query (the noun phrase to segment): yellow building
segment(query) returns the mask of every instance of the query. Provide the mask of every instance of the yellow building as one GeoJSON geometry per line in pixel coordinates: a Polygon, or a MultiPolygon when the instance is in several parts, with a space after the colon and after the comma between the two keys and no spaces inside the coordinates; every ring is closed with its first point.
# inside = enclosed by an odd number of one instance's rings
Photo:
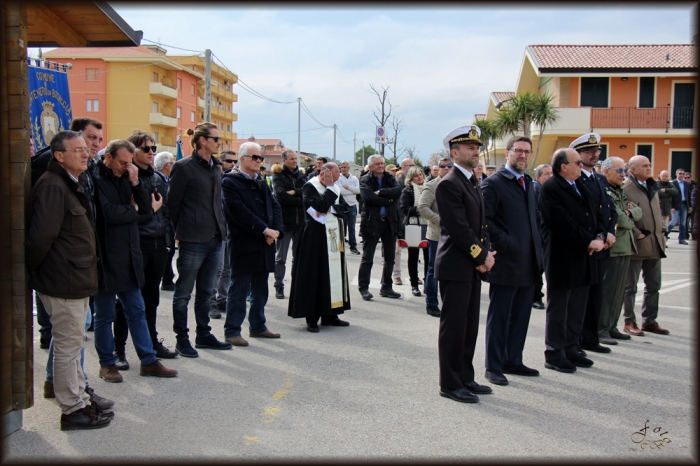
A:
{"type": "MultiPolygon", "coordinates": [[[[169,151],[176,154],[176,136],[185,134],[187,130],[204,121],[204,58],[196,56],[167,56],[167,51],[161,47],[154,45],[133,47],[59,48],[43,54],[45,58],[56,62],[72,64],[69,80],[73,117],[91,117],[103,123],[105,140],[125,138],[135,129],[143,130],[152,133],[159,151],[169,151]]],[[[237,136],[233,129],[233,124],[238,118],[233,109],[233,103],[239,99],[231,87],[239,81],[236,75],[212,63],[211,70],[211,122],[217,125],[222,139],[222,150],[229,149],[237,136]]],[[[187,156],[191,151],[188,140],[184,138],[183,153],[187,156]]]]}

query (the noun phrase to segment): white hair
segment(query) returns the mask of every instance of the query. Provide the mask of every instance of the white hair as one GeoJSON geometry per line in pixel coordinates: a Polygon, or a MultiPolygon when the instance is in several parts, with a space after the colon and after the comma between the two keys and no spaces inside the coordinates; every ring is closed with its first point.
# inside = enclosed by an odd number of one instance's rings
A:
{"type": "Polygon", "coordinates": [[[604,169],[608,169],[612,168],[614,162],[621,162],[624,166],[625,162],[622,158],[618,157],[609,157],[604,160],[601,164],[601,168],[604,169]]]}
{"type": "Polygon", "coordinates": [[[374,165],[374,161],[377,160],[381,160],[383,163],[385,158],[380,155],[376,154],[373,155],[369,156],[367,162],[370,167],[374,165]]]}
{"type": "Polygon", "coordinates": [[[242,144],[239,149],[239,158],[247,155],[249,148],[256,148],[260,151],[262,151],[261,148],[260,144],[250,141],[242,144]]]}
{"type": "Polygon", "coordinates": [[[162,171],[165,165],[172,162],[174,155],[169,152],[165,151],[163,152],[159,152],[154,158],[154,165],[157,171],[162,171]]]}

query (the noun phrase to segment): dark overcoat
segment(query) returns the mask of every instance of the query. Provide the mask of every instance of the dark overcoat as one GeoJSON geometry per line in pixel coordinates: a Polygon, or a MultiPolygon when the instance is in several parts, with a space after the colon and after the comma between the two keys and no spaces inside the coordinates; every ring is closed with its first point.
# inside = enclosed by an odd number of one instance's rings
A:
{"type": "MultiPolygon", "coordinates": [[[[607,179],[601,174],[593,172],[591,178],[586,177],[585,173],[582,173],[581,179],[582,183],[589,191],[594,208],[598,211],[598,217],[602,224],[598,226],[608,233],[615,235],[615,227],[617,223],[617,214],[613,199],[607,192],[607,179]]],[[[606,259],[610,257],[610,248],[593,254],[598,259],[606,259]]]]}
{"type": "Polygon", "coordinates": [[[435,278],[439,280],[464,281],[468,282],[473,281],[477,272],[474,268],[485,263],[490,247],[490,243],[485,220],[485,208],[482,194],[478,186],[474,184],[457,168],[452,168],[437,186],[435,196],[440,214],[440,226],[441,232],[435,262],[435,278]]]}
{"type": "Polygon", "coordinates": [[[598,226],[603,224],[599,220],[588,191],[583,185],[579,177],[575,182],[581,195],[562,176],[555,174],[542,185],[539,202],[542,219],[541,232],[544,242],[544,251],[545,273],[548,290],[565,290],[598,283],[596,258],[588,254],[587,249],[589,244],[598,234],[605,235],[605,231],[598,226]]]}
{"type": "Polygon", "coordinates": [[[140,178],[137,186],[132,186],[126,172],[120,177],[116,177],[111,170],[100,160],[93,175],[95,187],[95,201],[97,210],[96,221],[99,251],[100,255],[98,265],[99,290],[106,292],[120,292],[127,291],[135,287],[142,288],[145,282],[138,224],[140,216],[148,216],[152,214],[151,198],[140,178]],[[132,196],[138,207],[138,212],[131,202],[132,196]]]}
{"type": "MultiPolygon", "coordinates": [[[[309,213],[305,212],[305,226],[295,254],[296,258],[304,258],[293,262],[291,290],[289,300],[288,315],[295,318],[342,314],[346,310],[350,309],[349,293],[344,293],[347,297],[343,302],[342,307],[331,308],[331,297],[326,230],[325,226],[313,219],[309,213]]],[[[328,212],[331,206],[335,206],[338,213],[347,212],[348,205],[341,195],[339,200],[340,206],[334,204],[338,196],[331,190],[327,188],[322,196],[312,183],[305,183],[302,189],[304,206],[305,211],[311,206],[318,212],[328,212]]],[[[343,259],[344,288],[348,291],[347,272],[345,265],[345,252],[340,252],[343,259]]],[[[338,215],[339,221],[343,221],[342,215],[338,215]]],[[[344,231],[341,223],[339,231],[344,231]]]]}
{"type": "Polygon", "coordinates": [[[489,274],[489,283],[517,287],[526,287],[538,284],[543,268],[542,243],[536,216],[536,196],[534,186],[529,175],[524,174],[525,191],[517,180],[514,174],[502,166],[498,171],[484,180],[481,185],[486,211],[486,220],[492,249],[496,251],[495,263],[489,274]]]}
{"type": "Polygon", "coordinates": [[[392,236],[398,236],[400,224],[399,208],[398,204],[402,189],[394,176],[387,172],[382,175],[382,187],[380,188],[378,178],[371,172],[369,172],[360,179],[360,188],[363,201],[363,208],[361,216],[360,233],[361,236],[378,236],[382,228],[382,222],[380,212],[383,205],[386,209],[386,214],[390,225],[392,236]],[[375,194],[378,190],[380,194],[375,194]]]}
{"type": "Polygon", "coordinates": [[[253,180],[242,173],[230,172],[224,175],[221,187],[222,197],[221,201],[227,227],[228,236],[229,258],[231,270],[231,277],[259,272],[274,272],[275,250],[275,243],[268,244],[263,233],[267,228],[279,231],[279,239],[284,236],[281,208],[273,196],[270,188],[265,181],[257,178],[253,180]]]}

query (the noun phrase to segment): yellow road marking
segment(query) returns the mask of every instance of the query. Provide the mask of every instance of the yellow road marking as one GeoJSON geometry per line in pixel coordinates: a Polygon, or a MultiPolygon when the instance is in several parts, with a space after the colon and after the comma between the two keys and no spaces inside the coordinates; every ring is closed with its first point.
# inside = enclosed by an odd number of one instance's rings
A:
{"type": "MultiPolygon", "coordinates": [[[[273,401],[278,401],[288,395],[293,385],[291,377],[285,377],[283,385],[272,395],[273,401]]],[[[263,409],[262,418],[262,423],[270,423],[274,422],[276,416],[279,412],[279,408],[274,406],[268,406],[263,409]]],[[[258,436],[245,436],[244,445],[245,447],[258,442],[258,436]]]]}

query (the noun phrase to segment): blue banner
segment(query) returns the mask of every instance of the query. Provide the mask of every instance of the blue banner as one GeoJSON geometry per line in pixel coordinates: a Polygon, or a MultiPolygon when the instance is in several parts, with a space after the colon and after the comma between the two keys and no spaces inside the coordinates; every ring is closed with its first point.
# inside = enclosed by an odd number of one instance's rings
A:
{"type": "Polygon", "coordinates": [[[30,64],[28,68],[29,80],[29,93],[31,134],[37,151],[49,145],[51,140],[56,133],[69,129],[72,119],[72,112],[67,74],[65,72],[43,67],[37,67],[30,64]]]}

